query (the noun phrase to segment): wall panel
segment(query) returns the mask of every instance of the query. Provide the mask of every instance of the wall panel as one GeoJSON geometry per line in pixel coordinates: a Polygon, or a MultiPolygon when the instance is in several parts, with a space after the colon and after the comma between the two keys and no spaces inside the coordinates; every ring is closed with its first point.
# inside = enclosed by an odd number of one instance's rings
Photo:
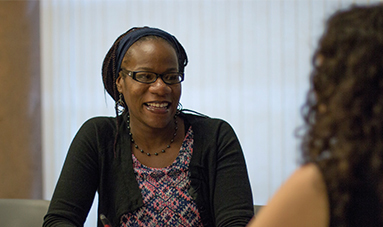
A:
{"type": "Polygon", "coordinates": [[[0,115],[0,194],[0,198],[15,198],[42,199],[42,153],[41,122],[40,77],[40,45],[39,2],[19,1],[0,1],[0,115]]]}

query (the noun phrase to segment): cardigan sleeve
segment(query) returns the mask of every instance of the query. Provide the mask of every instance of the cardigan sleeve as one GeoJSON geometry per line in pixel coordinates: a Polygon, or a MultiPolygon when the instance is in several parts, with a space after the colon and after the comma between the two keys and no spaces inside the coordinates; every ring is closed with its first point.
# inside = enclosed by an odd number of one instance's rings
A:
{"type": "Polygon", "coordinates": [[[94,118],[84,123],[73,140],[70,147],[57,184],[47,213],[44,219],[43,227],[60,226],[83,226],[94,198],[98,186],[99,178],[98,162],[99,157],[98,153],[99,147],[98,141],[100,136],[97,123],[100,123],[100,119],[96,119],[94,118]]]}
{"type": "Polygon", "coordinates": [[[185,117],[192,127],[194,132],[194,149],[190,167],[191,173],[191,186],[190,193],[196,201],[201,214],[202,220],[205,226],[246,226],[253,216],[254,212],[252,196],[245,160],[239,141],[232,127],[225,121],[218,119],[214,119],[207,117],[196,116],[191,114],[184,114],[185,117]]]}
{"type": "Polygon", "coordinates": [[[216,139],[216,153],[217,151],[215,170],[215,179],[213,191],[213,203],[216,222],[216,226],[246,226],[254,214],[253,209],[253,205],[252,194],[248,176],[247,169],[243,153],[238,139],[232,127],[227,122],[221,122],[216,139]]]}

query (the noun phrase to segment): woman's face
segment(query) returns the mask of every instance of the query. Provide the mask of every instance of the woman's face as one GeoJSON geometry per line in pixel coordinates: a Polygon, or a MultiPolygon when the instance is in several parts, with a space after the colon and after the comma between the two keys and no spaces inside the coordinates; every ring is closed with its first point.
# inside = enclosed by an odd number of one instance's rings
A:
{"type": "MultiPolygon", "coordinates": [[[[172,125],[179,101],[181,93],[181,84],[166,85],[160,77],[154,82],[150,84],[142,83],[134,80],[121,72],[116,82],[118,91],[123,94],[130,113],[130,120],[132,125],[159,129],[172,125]]],[[[172,72],[178,72],[178,59],[174,48],[164,40],[160,39],[149,39],[151,40],[140,41],[133,44],[128,50],[120,67],[129,71],[146,71],[161,74],[172,72]]]]}

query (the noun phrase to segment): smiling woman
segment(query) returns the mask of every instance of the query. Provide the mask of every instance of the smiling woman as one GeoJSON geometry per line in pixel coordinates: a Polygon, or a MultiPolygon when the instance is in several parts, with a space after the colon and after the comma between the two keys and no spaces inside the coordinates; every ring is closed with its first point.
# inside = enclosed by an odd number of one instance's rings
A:
{"type": "MultiPolygon", "coordinates": [[[[162,79],[155,79],[148,83],[146,78],[145,83],[137,80],[137,77],[127,77],[121,72],[116,82],[118,91],[123,95],[127,107],[130,120],[130,133],[135,135],[134,141],[136,148],[131,151],[141,163],[148,166],[160,168],[170,165],[178,155],[185,133],[177,133],[178,130],[184,132],[183,121],[181,117],[178,121],[176,117],[177,108],[181,94],[181,87],[180,80],[176,80],[176,83],[167,83],[162,79]],[[150,158],[151,154],[159,155],[158,150],[166,151],[168,155],[162,155],[156,159],[150,158]],[[178,129],[177,121],[181,123],[178,129]],[[169,142],[174,145],[170,147],[169,142]],[[140,148],[138,150],[138,143],[140,148]]],[[[163,75],[178,73],[178,64],[177,55],[173,47],[166,41],[154,36],[150,36],[154,38],[145,37],[144,41],[137,41],[128,49],[121,66],[122,69],[126,69],[133,70],[133,75],[140,71],[149,72],[149,75],[157,72],[163,75]]],[[[140,75],[146,75],[141,72],[140,75]]]]}
{"type": "MultiPolygon", "coordinates": [[[[84,123],[73,140],[53,196],[52,201],[44,222],[44,226],[54,226],[58,223],[68,226],[82,226],[88,214],[96,191],[99,195],[99,215],[104,215],[115,226],[245,226],[253,215],[253,206],[252,195],[243,153],[235,132],[227,122],[198,114],[194,114],[180,108],[181,84],[184,78],[184,68],[188,62],[185,50],[175,37],[162,30],[148,27],[130,29],[117,39],[105,57],[102,73],[105,89],[116,102],[116,118],[102,117],[93,118],[84,123]]],[[[100,221],[97,226],[103,226],[100,221]]]]}

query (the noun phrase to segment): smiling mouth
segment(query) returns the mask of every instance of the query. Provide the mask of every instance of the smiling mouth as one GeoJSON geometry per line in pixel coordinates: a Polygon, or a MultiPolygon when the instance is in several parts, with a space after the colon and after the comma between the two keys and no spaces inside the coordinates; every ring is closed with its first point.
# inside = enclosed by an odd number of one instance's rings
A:
{"type": "Polygon", "coordinates": [[[169,107],[169,103],[165,102],[166,103],[145,103],[146,106],[150,108],[156,108],[167,109],[169,107]]]}

